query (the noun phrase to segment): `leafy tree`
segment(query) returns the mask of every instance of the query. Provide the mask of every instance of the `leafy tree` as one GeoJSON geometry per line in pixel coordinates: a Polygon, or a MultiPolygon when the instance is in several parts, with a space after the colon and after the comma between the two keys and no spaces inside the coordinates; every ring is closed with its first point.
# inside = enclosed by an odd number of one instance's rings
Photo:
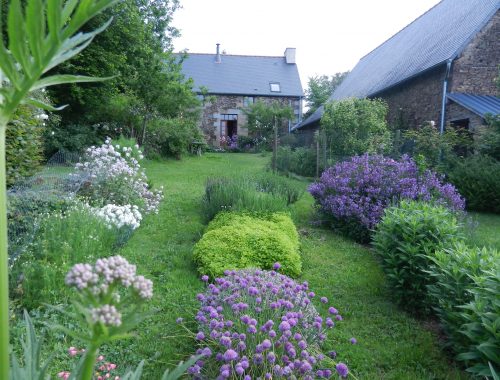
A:
{"type": "Polygon", "coordinates": [[[316,111],[321,105],[325,104],[335,89],[340,85],[349,72],[340,72],[331,76],[323,75],[310,77],[308,81],[308,87],[305,92],[306,105],[310,108],[303,117],[307,117],[316,111]]]}
{"type": "Polygon", "coordinates": [[[340,157],[364,154],[365,153],[383,153],[389,151],[391,143],[391,138],[386,119],[388,108],[387,104],[381,99],[362,99],[350,98],[345,100],[330,102],[325,105],[325,110],[321,120],[321,129],[324,133],[326,138],[326,142],[333,155],[340,157]]]}
{"type": "Polygon", "coordinates": [[[291,107],[283,105],[276,101],[267,103],[260,100],[248,106],[244,111],[247,117],[247,124],[250,133],[262,138],[271,139],[276,126],[277,127],[285,120],[292,119],[294,115],[291,107]]]}

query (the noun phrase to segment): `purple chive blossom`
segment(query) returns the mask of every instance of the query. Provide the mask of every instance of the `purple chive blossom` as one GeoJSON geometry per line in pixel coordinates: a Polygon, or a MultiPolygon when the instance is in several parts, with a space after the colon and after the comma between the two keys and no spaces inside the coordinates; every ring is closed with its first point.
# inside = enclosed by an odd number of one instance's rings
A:
{"type": "Polygon", "coordinates": [[[201,331],[197,333],[195,339],[198,340],[204,340],[205,338],[205,334],[201,331]]]}
{"type": "Polygon", "coordinates": [[[337,355],[336,351],[330,351],[329,353],[328,351],[328,356],[333,359],[335,359],[337,355]]]}
{"type": "Polygon", "coordinates": [[[357,339],[353,337],[350,339],[350,343],[353,344],[357,344],[357,339]]]}
{"type": "Polygon", "coordinates": [[[279,330],[283,332],[284,331],[290,330],[290,324],[288,322],[284,321],[282,322],[281,322],[279,326],[279,330]]]}
{"type": "Polygon", "coordinates": [[[346,378],[349,372],[348,369],[347,365],[346,365],[343,363],[338,363],[336,366],[336,370],[340,377],[346,378]]]}
{"type": "Polygon", "coordinates": [[[204,282],[208,282],[209,278],[208,275],[203,275],[201,278],[202,281],[204,282]]]}
{"type": "Polygon", "coordinates": [[[228,349],[224,354],[224,360],[227,362],[236,360],[238,357],[238,353],[235,351],[231,349],[228,349]]]}
{"type": "Polygon", "coordinates": [[[321,303],[327,303],[328,301],[327,297],[321,297],[320,299],[321,303]]]}
{"type": "Polygon", "coordinates": [[[182,317],[178,317],[176,320],[176,323],[179,324],[183,322],[183,318],[182,317]]]}
{"type": "Polygon", "coordinates": [[[277,271],[278,270],[281,268],[281,264],[278,262],[277,262],[273,264],[273,269],[277,271]]]}
{"type": "Polygon", "coordinates": [[[334,307],[330,307],[328,310],[330,314],[334,315],[338,314],[338,310],[335,308],[334,307]]]}
{"type": "Polygon", "coordinates": [[[342,321],[343,319],[341,315],[336,315],[335,319],[339,321],[342,321]]]}

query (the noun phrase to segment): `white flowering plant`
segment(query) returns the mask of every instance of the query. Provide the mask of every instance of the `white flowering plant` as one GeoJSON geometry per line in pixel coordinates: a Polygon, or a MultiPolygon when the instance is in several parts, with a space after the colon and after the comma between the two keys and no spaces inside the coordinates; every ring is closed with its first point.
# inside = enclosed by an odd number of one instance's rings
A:
{"type": "Polygon", "coordinates": [[[140,160],[144,159],[142,152],[138,146],[131,147],[114,144],[109,137],[100,147],[93,146],[87,149],[85,153],[84,161],[76,164],[76,176],[83,177],[84,183],[79,193],[80,195],[88,198],[94,206],[108,204],[125,205],[129,204],[137,206],[142,214],[157,213],[163,196],[162,188],[155,190],[151,189],[146,175],[140,164],[140,160]]]}
{"type": "Polygon", "coordinates": [[[108,204],[103,207],[99,209],[94,209],[94,214],[102,219],[106,224],[109,229],[116,228],[120,229],[125,227],[134,230],[139,227],[142,219],[142,215],[140,211],[138,206],[134,205],[123,205],[123,206],[112,204],[108,204]]]}

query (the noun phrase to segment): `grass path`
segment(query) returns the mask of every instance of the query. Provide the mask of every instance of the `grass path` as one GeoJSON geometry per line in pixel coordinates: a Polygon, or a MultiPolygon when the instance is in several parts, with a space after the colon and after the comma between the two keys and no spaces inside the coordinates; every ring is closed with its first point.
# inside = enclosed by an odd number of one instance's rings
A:
{"type": "MultiPolygon", "coordinates": [[[[343,313],[344,321],[337,327],[327,348],[339,352],[339,358],[350,366],[359,379],[461,379],[461,374],[453,368],[439,349],[436,337],[415,320],[396,308],[389,300],[382,272],[367,248],[340,237],[330,231],[310,226],[312,198],[307,194],[293,207],[292,214],[301,234],[304,269],[302,279],[309,281],[311,288],[319,295],[325,295],[343,313]],[[353,336],[360,342],[355,346],[347,342],[353,336]]],[[[183,317],[194,327],[193,318],[196,305],[195,295],[203,288],[191,259],[192,249],[201,236],[204,227],[199,212],[199,201],[203,193],[205,179],[212,175],[236,175],[256,173],[264,169],[267,159],[258,155],[234,154],[207,154],[201,158],[191,157],[181,161],[151,162],[146,165],[147,174],[156,186],[163,185],[165,189],[165,200],[158,215],[149,217],[120,253],[138,266],[138,272],[153,280],[155,288],[153,303],[156,312],[142,327],[134,340],[122,343],[109,353],[119,363],[137,364],[144,357],[147,361],[146,375],[155,380],[165,367],[185,358],[193,349],[193,339],[181,335],[175,323],[176,317],[183,317]]]]}

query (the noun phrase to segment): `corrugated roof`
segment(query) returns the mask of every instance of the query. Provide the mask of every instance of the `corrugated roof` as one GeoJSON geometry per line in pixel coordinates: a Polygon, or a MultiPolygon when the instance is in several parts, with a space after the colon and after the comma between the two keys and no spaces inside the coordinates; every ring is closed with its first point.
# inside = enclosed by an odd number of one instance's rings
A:
{"type": "MultiPolygon", "coordinates": [[[[500,5],[500,0],[443,0],[388,40],[362,58],[332,95],[329,100],[338,100],[349,97],[370,97],[444,63],[450,59],[455,59],[470,41],[498,10],[500,5]]],[[[301,126],[315,122],[321,118],[322,111],[313,114],[300,125],[301,126]]]]}
{"type": "Polygon", "coordinates": [[[484,118],[485,115],[488,114],[496,115],[500,114],[500,98],[493,96],[479,95],[460,93],[447,93],[447,98],[455,102],[474,113],[484,118]]]}
{"type": "Polygon", "coordinates": [[[208,54],[188,53],[188,57],[184,61],[182,65],[182,71],[186,77],[193,78],[196,91],[202,86],[206,86],[211,94],[228,94],[274,96],[303,96],[303,91],[298,70],[296,64],[287,64],[284,57],[229,55],[221,54],[221,63],[215,63],[215,54],[208,54]],[[279,83],[281,92],[271,92],[270,83],[279,83]]]}

